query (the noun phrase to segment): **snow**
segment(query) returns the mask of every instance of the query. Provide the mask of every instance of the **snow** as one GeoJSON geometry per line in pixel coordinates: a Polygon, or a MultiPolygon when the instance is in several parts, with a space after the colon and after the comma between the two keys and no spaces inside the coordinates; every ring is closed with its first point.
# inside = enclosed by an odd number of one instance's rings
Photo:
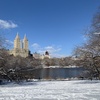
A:
{"type": "Polygon", "coordinates": [[[71,66],[43,66],[43,68],[78,68],[80,66],[73,66],[69,65],[71,66]]]}
{"type": "Polygon", "coordinates": [[[92,80],[94,81],[86,80],[76,80],[72,81],[42,81],[26,82],[18,84],[11,83],[7,85],[0,85],[0,100],[100,100],[100,81],[98,80],[92,80]]]}

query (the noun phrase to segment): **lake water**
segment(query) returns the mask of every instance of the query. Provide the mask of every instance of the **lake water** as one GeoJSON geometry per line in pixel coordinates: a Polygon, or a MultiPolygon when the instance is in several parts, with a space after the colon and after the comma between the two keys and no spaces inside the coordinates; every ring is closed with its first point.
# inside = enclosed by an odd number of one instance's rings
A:
{"type": "Polygon", "coordinates": [[[62,78],[62,79],[66,78],[70,78],[74,77],[72,78],[78,77],[82,74],[83,70],[84,69],[80,67],[78,68],[43,68],[37,69],[33,71],[34,78],[38,79],[36,78],[45,79],[55,79],[62,78]]]}

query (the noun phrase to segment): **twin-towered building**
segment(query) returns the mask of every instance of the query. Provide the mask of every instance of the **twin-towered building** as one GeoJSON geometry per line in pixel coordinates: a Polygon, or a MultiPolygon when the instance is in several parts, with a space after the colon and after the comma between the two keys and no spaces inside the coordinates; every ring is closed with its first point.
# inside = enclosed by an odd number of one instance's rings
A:
{"type": "Polygon", "coordinates": [[[19,36],[17,32],[17,34],[14,41],[14,47],[11,51],[10,49],[10,54],[14,55],[15,56],[19,56],[24,57],[24,58],[29,56],[28,42],[28,41],[25,34],[24,38],[22,42],[19,36]]]}
{"type": "MultiPolygon", "coordinates": [[[[21,40],[18,34],[17,32],[17,34],[14,41],[14,48],[8,52],[11,54],[11,55],[24,57],[25,58],[29,56],[30,56],[30,52],[28,46],[28,40],[26,36],[27,35],[25,35],[23,40],[21,40]]],[[[40,54],[35,52],[34,54],[33,52],[33,56],[35,59],[39,59],[50,58],[48,51],[46,51],[44,55],[40,55],[40,54]]]]}

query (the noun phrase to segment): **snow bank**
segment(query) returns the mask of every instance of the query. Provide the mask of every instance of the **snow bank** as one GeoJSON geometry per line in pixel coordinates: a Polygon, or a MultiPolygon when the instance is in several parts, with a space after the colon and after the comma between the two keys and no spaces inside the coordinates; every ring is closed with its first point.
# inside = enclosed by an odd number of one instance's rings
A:
{"type": "Polygon", "coordinates": [[[26,84],[26,82],[19,84],[0,85],[0,100],[100,100],[100,81],[96,80],[90,81],[91,80],[86,81],[88,80],[75,80],[73,81],[43,81],[27,82],[26,84]]]}

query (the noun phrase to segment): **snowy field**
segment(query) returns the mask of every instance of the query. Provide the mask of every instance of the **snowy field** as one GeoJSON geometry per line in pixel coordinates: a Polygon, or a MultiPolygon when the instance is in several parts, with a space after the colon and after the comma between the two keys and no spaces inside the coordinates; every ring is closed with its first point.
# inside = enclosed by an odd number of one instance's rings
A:
{"type": "Polygon", "coordinates": [[[17,84],[11,83],[13,84],[4,85],[0,85],[0,100],[100,100],[100,81],[96,80],[91,81],[89,80],[77,80],[72,81],[44,81],[30,82],[17,84]]]}

